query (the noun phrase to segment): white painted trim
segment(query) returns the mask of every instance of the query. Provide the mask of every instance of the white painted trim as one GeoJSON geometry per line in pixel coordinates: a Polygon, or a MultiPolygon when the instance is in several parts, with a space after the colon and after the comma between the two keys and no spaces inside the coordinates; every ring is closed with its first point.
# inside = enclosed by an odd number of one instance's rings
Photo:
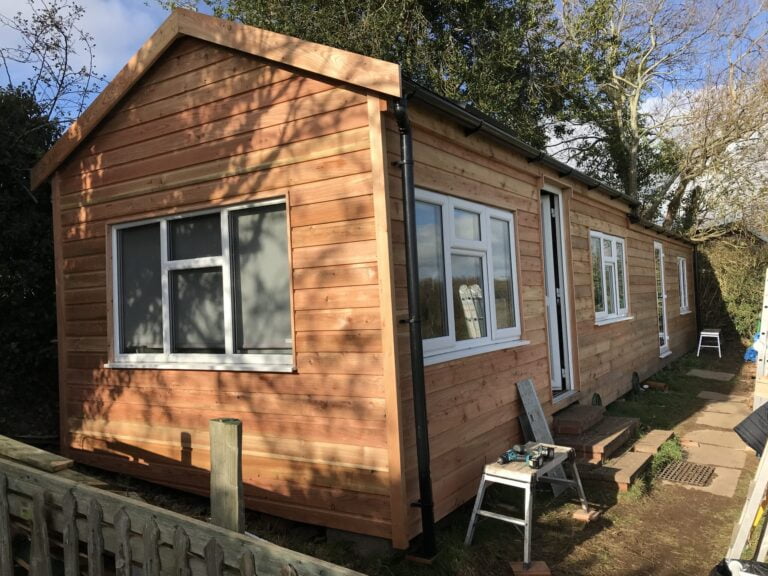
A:
{"type": "MultiPolygon", "coordinates": [[[[662,297],[662,307],[663,327],[664,345],[660,347],[660,358],[664,358],[671,354],[669,343],[668,316],[667,315],[667,297],[665,273],[665,257],[663,244],[655,240],[653,246],[654,251],[653,256],[655,272],[654,281],[658,314],[658,289],[656,286],[656,250],[658,249],[660,253],[658,273],[660,273],[662,297]]],[[[659,336],[663,333],[659,331],[659,336]]]]}
{"type": "Polygon", "coordinates": [[[635,319],[635,315],[630,315],[628,316],[616,317],[608,318],[601,320],[595,322],[595,326],[604,326],[626,321],[630,321],[635,319]]]}
{"type": "Polygon", "coordinates": [[[297,371],[292,362],[285,364],[231,364],[199,363],[189,362],[185,363],[167,362],[136,362],[116,361],[105,364],[104,367],[108,369],[138,369],[161,370],[182,370],[211,371],[264,372],[290,373],[297,371]]]}
{"type": "Polygon", "coordinates": [[[111,362],[106,367],[125,368],[211,370],[266,371],[289,372],[293,370],[293,354],[234,354],[234,307],[231,295],[231,270],[229,236],[230,213],[273,205],[284,205],[287,213],[285,197],[269,200],[170,215],[133,222],[111,225],[112,242],[113,306],[113,351],[111,362]],[[161,278],[163,337],[163,354],[121,353],[119,260],[118,237],[119,230],[157,223],[160,228],[161,278]],[[189,270],[212,267],[221,268],[222,278],[225,349],[225,354],[172,353],[169,273],[176,270],[189,270]],[[206,214],[221,214],[222,255],[180,260],[169,260],[168,245],[168,222],[206,214]]]}
{"type": "Polygon", "coordinates": [[[428,366],[481,354],[528,345],[531,342],[527,340],[512,340],[514,341],[485,343],[469,348],[463,348],[429,356],[425,356],[424,365],[428,366]]]}
{"type": "MultiPolygon", "coordinates": [[[[595,323],[599,325],[606,320],[626,318],[629,314],[629,273],[627,265],[627,250],[625,238],[611,235],[591,229],[589,235],[590,240],[589,249],[591,263],[592,255],[592,238],[598,238],[600,245],[601,260],[600,265],[602,277],[603,299],[605,311],[600,312],[595,309],[595,323]],[[607,312],[608,303],[607,286],[605,280],[605,270],[607,265],[613,265],[613,271],[612,275],[615,286],[615,300],[616,312],[612,314],[607,312]],[[621,262],[624,273],[624,308],[620,307],[620,297],[618,270],[618,264],[619,260],[616,254],[618,244],[622,245],[622,255],[621,262]],[[611,243],[612,257],[605,256],[603,243],[604,239],[611,243]]],[[[595,289],[593,281],[593,290],[595,289]]]]}
{"type": "Polygon", "coordinates": [[[520,299],[520,287],[518,281],[516,237],[513,212],[505,211],[481,204],[418,188],[416,188],[416,201],[440,207],[442,230],[443,264],[448,332],[447,336],[423,340],[425,364],[430,363],[425,359],[435,358],[440,362],[445,358],[452,359],[455,353],[462,357],[478,353],[478,349],[493,350],[508,347],[509,342],[519,341],[521,334],[520,299]],[[456,341],[456,326],[453,310],[452,254],[480,257],[482,264],[486,330],[486,337],[461,341],[456,341]],[[515,327],[500,329],[496,328],[495,296],[493,292],[493,260],[491,230],[491,219],[501,220],[507,223],[509,234],[515,327]],[[480,214],[481,241],[471,241],[455,238],[454,213],[455,208],[480,214]]]}

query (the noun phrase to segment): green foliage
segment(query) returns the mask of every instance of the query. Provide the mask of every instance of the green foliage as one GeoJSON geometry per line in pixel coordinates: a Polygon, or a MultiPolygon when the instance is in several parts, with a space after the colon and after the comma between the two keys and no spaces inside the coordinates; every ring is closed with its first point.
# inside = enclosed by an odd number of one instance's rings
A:
{"type": "Polygon", "coordinates": [[[760,313],[762,308],[763,288],[768,261],[768,244],[748,232],[740,233],[735,229],[732,234],[710,240],[702,245],[700,253],[700,307],[703,324],[719,326],[730,332],[750,340],[760,319],[760,313]]]}
{"type": "Polygon", "coordinates": [[[0,89],[0,319],[0,406],[23,406],[56,398],[57,389],[55,340],[56,332],[54,271],[52,244],[50,192],[46,186],[32,193],[29,189],[29,170],[53,142],[58,133],[55,124],[51,123],[30,94],[19,90],[0,89]]]}
{"type": "Polygon", "coordinates": [[[676,436],[666,441],[659,449],[653,457],[651,464],[651,476],[654,478],[668,465],[673,462],[680,461],[683,459],[684,455],[679,439],[676,436]]]}
{"type": "Polygon", "coordinates": [[[467,103],[507,124],[523,139],[538,147],[545,146],[544,118],[563,107],[561,71],[567,68],[564,61],[565,52],[558,50],[553,39],[556,26],[553,0],[522,0],[515,2],[499,0],[444,0],[437,2],[422,0],[396,0],[389,2],[362,0],[318,2],[309,0],[205,0],[216,15],[263,28],[401,64],[405,76],[446,97],[467,103]]]}

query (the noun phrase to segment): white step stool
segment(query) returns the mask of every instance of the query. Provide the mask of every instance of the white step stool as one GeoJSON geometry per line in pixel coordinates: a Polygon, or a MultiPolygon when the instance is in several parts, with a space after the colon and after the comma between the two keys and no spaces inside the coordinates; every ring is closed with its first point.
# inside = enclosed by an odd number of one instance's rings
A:
{"type": "Polygon", "coordinates": [[[698,357],[702,348],[717,348],[719,358],[721,358],[721,343],[720,341],[721,329],[717,328],[705,328],[700,333],[697,354],[698,357]],[[716,341],[716,344],[703,344],[704,338],[716,341]]]}

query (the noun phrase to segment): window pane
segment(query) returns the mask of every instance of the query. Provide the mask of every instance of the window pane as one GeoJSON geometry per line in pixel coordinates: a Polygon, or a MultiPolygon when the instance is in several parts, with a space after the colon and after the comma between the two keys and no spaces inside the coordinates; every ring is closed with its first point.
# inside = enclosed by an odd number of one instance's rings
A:
{"type": "Polygon", "coordinates": [[[174,260],[187,259],[210,256],[221,256],[221,245],[220,214],[208,214],[200,216],[168,221],[169,237],[169,259],[174,260]]]}
{"type": "Polygon", "coordinates": [[[181,270],[171,272],[170,279],[171,322],[173,343],[172,350],[176,353],[224,353],[223,304],[223,295],[222,272],[220,268],[181,270]]]}
{"type": "Polygon", "coordinates": [[[604,256],[606,259],[614,257],[613,256],[612,244],[611,240],[605,239],[603,239],[603,250],[604,256]]]}
{"type": "Polygon", "coordinates": [[[291,328],[290,295],[286,218],[285,206],[278,205],[234,212],[232,218],[233,267],[235,276],[233,301],[235,308],[235,349],[236,353],[265,352],[289,353],[291,349],[291,328]]]}
{"type": "Polygon", "coordinates": [[[487,336],[485,299],[483,288],[483,266],[481,257],[452,254],[451,259],[453,282],[454,315],[456,328],[456,341],[479,338],[487,336]]]}
{"type": "Polygon", "coordinates": [[[516,327],[514,304],[513,279],[512,272],[512,259],[509,223],[505,221],[491,218],[491,232],[493,263],[493,274],[496,320],[497,329],[516,327]]]}
{"type": "Polygon", "coordinates": [[[625,271],[624,268],[624,249],[623,242],[616,241],[616,260],[618,283],[618,295],[619,309],[624,310],[627,308],[626,297],[625,271]]]}
{"type": "Polygon", "coordinates": [[[616,314],[616,303],[615,268],[612,263],[609,263],[604,266],[605,273],[605,277],[607,313],[610,314],[616,314]]]}
{"type": "Polygon", "coordinates": [[[444,263],[442,214],[440,206],[417,201],[416,206],[417,245],[420,306],[423,339],[428,339],[447,336],[448,330],[444,263]]]}
{"type": "Polygon", "coordinates": [[[454,209],[454,225],[456,237],[461,239],[478,241],[481,240],[480,225],[480,215],[476,213],[460,209],[454,209]]]}
{"type": "Polygon", "coordinates": [[[160,234],[160,224],[153,224],[118,230],[119,274],[120,352],[125,353],[163,353],[161,267],[160,234]]]}
{"type": "Polygon", "coordinates": [[[605,312],[604,294],[602,276],[602,264],[601,243],[599,238],[591,237],[592,265],[592,271],[594,294],[594,303],[596,312],[605,312]]]}

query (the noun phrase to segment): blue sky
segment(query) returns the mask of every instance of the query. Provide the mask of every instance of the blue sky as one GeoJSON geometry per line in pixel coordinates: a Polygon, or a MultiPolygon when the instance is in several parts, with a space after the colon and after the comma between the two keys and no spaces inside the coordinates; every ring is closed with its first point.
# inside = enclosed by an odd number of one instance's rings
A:
{"type": "MultiPolygon", "coordinates": [[[[78,0],[85,10],[85,14],[80,23],[83,29],[93,36],[95,44],[95,64],[97,72],[105,75],[109,82],[164,20],[169,13],[152,0],[83,0],[78,0]]],[[[29,13],[29,7],[25,0],[0,0],[0,14],[9,18],[18,12],[29,13]]],[[[14,32],[4,27],[0,27],[0,46],[7,47],[18,45],[18,40],[14,32]]],[[[11,73],[15,82],[19,82],[28,76],[30,72],[17,68],[11,68],[11,73]]],[[[76,55],[73,64],[83,64],[82,56],[76,55]]],[[[0,80],[2,84],[6,83],[5,73],[0,80]]]]}

